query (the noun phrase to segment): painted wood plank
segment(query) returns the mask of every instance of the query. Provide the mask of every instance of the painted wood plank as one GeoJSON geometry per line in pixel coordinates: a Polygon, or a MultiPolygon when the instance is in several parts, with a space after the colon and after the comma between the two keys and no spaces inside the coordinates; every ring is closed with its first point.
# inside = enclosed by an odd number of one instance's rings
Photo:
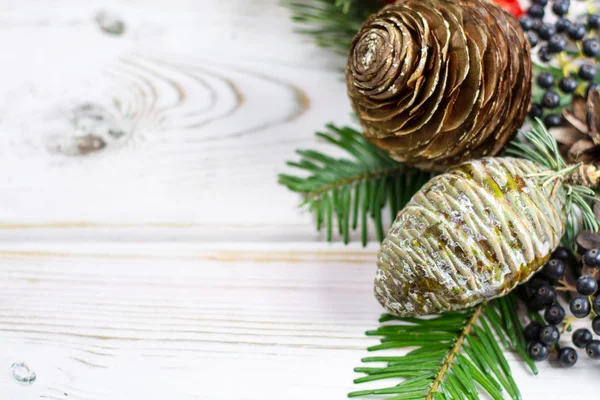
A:
{"type": "MultiPolygon", "coordinates": [[[[381,309],[372,296],[374,250],[309,249],[304,245],[281,245],[274,249],[238,250],[225,244],[214,250],[193,245],[136,245],[87,244],[74,251],[69,244],[50,246],[2,246],[0,253],[0,342],[0,392],[9,398],[96,399],[166,398],[189,399],[271,399],[344,398],[346,393],[356,389],[351,380],[357,376],[352,370],[367,353],[364,349],[376,341],[363,335],[364,330],[374,328],[381,309]],[[10,374],[12,364],[25,363],[37,376],[32,385],[18,385],[10,374]]],[[[596,393],[597,364],[584,358],[568,373],[548,363],[539,364],[540,376],[533,378],[514,354],[507,354],[525,399],[545,397],[562,398],[572,393],[575,384],[579,396],[596,393]]]]}
{"type": "Polygon", "coordinates": [[[351,119],[341,72],[344,59],[317,49],[310,40],[294,33],[286,11],[277,0],[251,1],[233,0],[173,1],[105,1],[103,5],[67,0],[53,2],[54,7],[41,7],[33,1],[0,1],[0,45],[4,49],[0,77],[0,170],[4,171],[0,180],[0,219],[3,227],[15,228],[2,236],[31,235],[50,240],[63,227],[74,238],[87,235],[88,229],[124,227],[117,234],[125,236],[142,230],[164,237],[162,228],[177,232],[178,238],[208,239],[217,231],[219,238],[248,237],[255,228],[264,231],[264,238],[276,239],[284,228],[313,240],[314,233],[303,229],[309,220],[295,208],[300,199],[276,184],[276,172],[284,170],[284,161],[293,158],[295,149],[315,146],[313,133],[327,122],[346,123],[351,119]],[[96,20],[100,12],[125,25],[122,35],[111,35],[100,29],[96,20]]]}
{"type": "MultiPolygon", "coordinates": [[[[0,7],[0,43],[3,49],[0,84],[0,244],[0,392],[5,399],[274,399],[338,399],[354,388],[352,369],[374,341],[362,333],[374,326],[381,309],[371,294],[376,247],[326,245],[311,226],[310,216],[294,208],[299,198],[276,185],[275,177],[296,148],[318,146],[311,133],[330,121],[346,123],[351,120],[340,71],[344,59],[314,48],[313,43],[293,33],[286,11],[274,0],[109,0],[98,3],[64,0],[46,2],[1,0],[0,7]],[[124,34],[114,35],[100,29],[99,19],[106,30],[122,21],[124,34]]],[[[595,395],[597,365],[585,359],[568,373],[544,363],[539,377],[532,379],[515,355],[507,354],[525,398],[564,398],[575,392],[582,397],[595,395]]]]}

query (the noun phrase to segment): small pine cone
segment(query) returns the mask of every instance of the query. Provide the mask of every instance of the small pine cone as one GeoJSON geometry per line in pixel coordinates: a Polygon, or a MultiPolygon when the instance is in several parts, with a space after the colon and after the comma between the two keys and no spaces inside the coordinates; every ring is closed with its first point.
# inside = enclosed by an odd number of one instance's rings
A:
{"type": "Polygon", "coordinates": [[[600,88],[592,88],[588,93],[586,97],[576,94],[573,96],[570,108],[564,108],[562,112],[564,117],[569,123],[573,129],[555,129],[551,131],[560,145],[561,152],[565,158],[571,162],[579,162],[590,163],[600,167],[600,88]]]}
{"type": "Polygon", "coordinates": [[[438,170],[465,160],[498,154],[514,136],[526,117],[531,97],[531,78],[532,70],[529,44],[518,22],[509,14],[493,3],[482,0],[400,0],[368,18],[352,42],[346,72],[347,89],[352,105],[362,124],[365,136],[395,159],[427,170],[438,170]]]}
{"type": "Polygon", "coordinates": [[[509,158],[486,158],[462,164],[434,178],[421,189],[398,215],[381,247],[378,256],[378,269],[375,280],[375,296],[390,313],[399,316],[412,316],[461,309],[506,294],[518,284],[527,280],[543,266],[559,243],[565,231],[567,198],[564,186],[542,185],[540,178],[532,175],[543,172],[543,167],[528,160],[509,158]]]}

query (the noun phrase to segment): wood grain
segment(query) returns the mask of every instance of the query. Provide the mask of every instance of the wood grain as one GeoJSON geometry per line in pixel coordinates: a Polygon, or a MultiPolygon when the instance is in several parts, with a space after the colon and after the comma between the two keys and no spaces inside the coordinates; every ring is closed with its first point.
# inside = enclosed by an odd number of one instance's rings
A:
{"type": "Polygon", "coordinates": [[[274,239],[289,227],[308,239],[315,238],[314,232],[301,230],[307,220],[294,206],[300,199],[276,184],[276,172],[283,170],[285,160],[293,158],[296,148],[314,146],[313,132],[332,120],[343,124],[349,121],[349,109],[339,68],[344,60],[315,48],[311,42],[293,32],[286,10],[273,1],[204,1],[196,6],[184,1],[140,3],[126,0],[110,2],[96,9],[75,1],[60,1],[51,9],[42,9],[29,2],[10,3],[2,19],[0,44],[11,57],[3,61],[0,85],[6,93],[0,100],[0,168],[5,172],[0,191],[11,194],[0,198],[0,220],[14,231],[9,235],[29,235],[33,227],[53,228],[35,232],[37,237],[52,238],[57,230],[67,226],[74,240],[85,234],[85,227],[133,226],[143,228],[164,239],[163,227],[182,228],[179,238],[212,239],[215,225],[220,240],[246,237],[255,228],[265,232],[263,238],[274,239]],[[126,29],[122,35],[109,35],[100,29],[93,17],[103,8],[125,21],[126,29]],[[265,193],[269,193],[269,203],[278,207],[265,207],[265,193]],[[41,195],[47,207],[39,207],[41,195]]]}
{"type": "MultiPolygon", "coordinates": [[[[311,250],[303,245],[283,245],[274,250],[240,251],[224,246],[217,250],[200,250],[194,245],[158,245],[148,254],[143,254],[148,246],[91,244],[72,252],[66,251],[70,244],[41,247],[21,245],[17,254],[5,245],[0,252],[0,264],[3,276],[0,289],[0,336],[4,344],[0,364],[0,370],[18,362],[25,362],[36,374],[36,381],[30,386],[17,385],[7,374],[0,374],[0,392],[20,398],[87,399],[165,398],[196,399],[342,398],[352,389],[353,368],[366,353],[364,349],[376,341],[363,335],[363,331],[374,327],[380,310],[372,295],[374,250],[311,250]]],[[[595,363],[584,359],[568,374],[547,363],[540,364],[540,376],[534,379],[514,354],[506,354],[526,399],[547,392],[562,398],[572,391],[573,379],[585,383],[578,394],[593,393],[596,372],[595,363]]]]}
{"type": "Polygon", "coordinates": [[[378,308],[372,300],[362,305],[361,299],[370,298],[368,286],[360,284],[361,265],[327,261],[325,269],[315,262],[311,251],[283,251],[264,263],[265,253],[245,252],[236,256],[237,261],[219,261],[232,258],[231,252],[199,253],[192,259],[137,257],[107,251],[98,268],[90,267],[95,254],[66,254],[60,248],[55,256],[47,252],[42,256],[2,254],[1,259],[3,273],[14,278],[3,283],[0,307],[0,335],[18,349],[11,357],[26,362],[39,376],[32,387],[20,387],[9,381],[0,390],[12,389],[16,395],[25,390],[38,390],[35,394],[57,398],[124,398],[126,392],[136,398],[146,392],[134,383],[152,375],[159,380],[150,384],[158,394],[172,398],[274,398],[290,385],[298,392],[289,398],[308,398],[313,390],[326,397],[341,397],[350,382],[333,382],[324,377],[323,360],[331,357],[333,365],[346,367],[339,369],[350,380],[352,376],[351,367],[368,341],[360,334],[378,308]],[[277,375],[283,386],[268,378],[284,367],[286,371],[277,375]],[[343,283],[334,273],[341,270],[347,273],[343,283]],[[46,359],[50,350],[60,354],[59,358],[46,359]],[[113,389],[102,389],[104,379],[112,384],[113,389]],[[100,380],[90,386],[94,375],[100,380]],[[253,376],[252,369],[262,371],[253,376]],[[29,292],[36,296],[21,296],[29,292]]]}

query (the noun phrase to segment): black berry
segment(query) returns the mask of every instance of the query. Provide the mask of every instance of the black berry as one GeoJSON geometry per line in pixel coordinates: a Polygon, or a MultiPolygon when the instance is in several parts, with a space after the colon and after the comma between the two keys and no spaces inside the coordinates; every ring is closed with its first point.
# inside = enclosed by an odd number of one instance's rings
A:
{"type": "Polygon", "coordinates": [[[578,84],[577,80],[575,78],[571,77],[563,77],[559,82],[559,87],[563,92],[568,93],[572,93],[577,88],[578,84]]]}
{"type": "Polygon", "coordinates": [[[529,117],[530,116],[534,118],[541,118],[543,115],[543,109],[540,105],[536,103],[532,103],[531,106],[529,113],[529,117]]]}
{"type": "Polygon", "coordinates": [[[554,289],[547,284],[546,285],[542,285],[535,290],[534,294],[534,298],[538,304],[546,307],[552,305],[556,299],[556,293],[554,289]]]}
{"type": "Polygon", "coordinates": [[[548,48],[550,52],[554,53],[558,53],[564,50],[566,46],[566,39],[560,34],[554,34],[548,41],[548,48]]]}
{"type": "Polygon", "coordinates": [[[530,342],[528,346],[528,355],[535,361],[542,361],[547,359],[549,354],[549,350],[546,345],[538,341],[534,342],[530,342]]]}
{"type": "Polygon", "coordinates": [[[596,57],[599,53],[600,55],[600,42],[598,39],[594,38],[588,38],[590,39],[585,39],[582,44],[582,50],[585,55],[589,57],[596,57]]]}
{"type": "Polygon", "coordinates": [[[568,37],[575,41],[580,40],[585,36],[586,32],[586,30],[584,26],[580,24],[572,24],[567,30],[568,37]]]}
{"type": "Polygon", "coordinates": [[[567,31],[571,24],[571,21],[565,18],[559,18],[555,24],[555,25],[557,32],[561,33],[567,31]]]}
{"type": "Polygon", "coordinates": [[[554,127],[560,126],[561,124],[562,119],[560,115],[554,114],[548,114],[544,119],[544,125],[549,128],[554,127]]]}
{"type": "Polygon", "coordinates": [[[583,261],[586,266],[590,268],[600,268],[600,250],[598,249],[590,249],[585,253],[583,257],[583,261]]]}
{"type": "Polygon", "coordinates": [[[568,13],[569,7],[570,6],[569,1],[562,0],[559,0],[555,1],[552,7],[552,12],[558,16],[562,16],[568,13]]]}
{"type": "Polygon", "coordinates": [[[589,342],[593,339],[593,335],[592,334],[588,329],[582,328],[577,330],[572,334],[572,341],[575,346],[581,348],[585,348],[589,342]]]}
{"type": "Polygon", "coordinates": [[[540,333],[542,326],[539,322],[531,321],[524,329],[524,334],[527,340],[532,341],[539,340],[540,333]]]}
{"type": "Polygon", "coordinates": [[[576,363],[578,358],[576,350],[570,347],[564,347],[559,350],[558,356],[558,360],[561,367],[572,367],[576,363]]]}
{"type": "Polygon", "coordinates": [[[600,341],[596,340],[592,340],[587,344],[586,348],[586,352],[589,357],[593,359],[600,359],[600,341]]]}
{"type": "Polygon", "coordinates": [[[588,16],[588,27],[592,29],[598,29],[600,26],[600,15],[596,14],[592,14],[588,16]]]}
{"type": "Polygon", "coordinates": [[[566,267],[564,262],[557,258],[552,258],[549,262],[545,264],[541,272],[541,274],[550,279],[557,280],[561,279],[564,275],[566,267]]]}
{"type": "Polygon", "coordinates": [[[600,315],[600,296],[596,296],[596,297],[593,302],[593,308],[594,312],[598,315],[600,315]]]}
{"type": "Polygon", "coordinates": [[[526,36],[532,48],[536,46],[539,42],[540,41],[539,37],[536,33],[532,31],[528,31],[527,33],[526,31],[526,36]]]}
{"type": "Polygon", "coordinates": [[[541,101],[541,105],[545,108],[555,108],[559,105],[560,101],[560,96],[555,92],[550,90],[545,92],[543,96],[541,101]]]}
{"type": "Polygon", "coordinates": [[[530,8],[527,11],[528,15],[532,17],[533,18],[543,18],[545,14],[545,11],[543,6],[539,4],[532,4],[530,8]]]}
{"type": "Polygon", "coordinates": [[[570,310],[573,315],[578,318],[583,318],[589,315],[591,308],[590,304],[587,298],[583,297],[576,297],[571,300],[570,305],[570,310]]]}
{"type": "Polygon", "coordinates": [[[541,39],[545,40],[549,40],[552,36],[556,34],[556,27],[553,25],[548,24],[544,23],[538,30],[538,34],[541,39]]]}
{"type": "Polygon", "coordinates": [[[541,311],[548,307],[550,305],[541,303],[540,301],[534,298],[530,300],[529,306],[532,311],[541,311]]]}
{"type": "Polygon", "coordinates": [[[592,330],[598,335],[600,335],[600,316],[596,316],[592,321],[592,330]]]}
{"type": "Polygon", "coordinates": [[[544,317],[546,321],[550,324],[555,325],[559,324],[563,321],[565,316],[565,312],[563,308],[561,306],[557,305],[552,305],[545,310],[544,317]]]}
{"type": "Polygon", "coordinates": [[[578,278],[576,282],[576,289],[578,293],[584,296],[588,296],[594,294],[597,290],[598,286],[596,281],[593,277],[588,275],[585,275],[578,278]]]}
{"type": "Polygon", "coordinates": [[[547,45],[543,45],[545,46],[540,47],[538,53],[539,58],[544,62],[549,62],[552,58],[552,54],[549,50],[547,45]]]}
{"type": "Polygon", "coordinates": [[[549,72],[542,72],[537,76],[536,81],[539,86],[543,88],[547,89],[553,86],[554,84],[554,76],[549,72]]]}
{"type": "MultiPolygon", "coordinates": [[[[554,250],[554,251],[551,256],[551,259],[557,259],[561,261],[566,265],[569,261],[571,256],[571,252],[566,247],[560,246],[554,250]]],[[[565,79],[567,78],[562,78],[565,79]]]]}
{"type": "Polygon", "coordinates": [[[532,279],[528,282],[529,286],[534,290],[536,290],[540,287],[546,285],[547,287],[550,283],[546,277],[539,274],[535,275],[534,275],[532,279]]]}
{"type": "Polygon", "coordinates": [[[550,346],[556,344],[560,340],[560,335],[559,331],[557,327],[553,325],[547,325],[542,327],[540,331],[540,335],[539,340],[543,343],[550,346]]]}
{"type": "Polygon", "coordinates": [[[592,65],[586,64],[582,64],[584,65],[581,65],[579,70],[578,75],[581,79],[588,81],[592,81],[596,77],[597,71],[592,65]]]}
{"type": "Polygon", "coordinates": [[[534,25],[534,19],[528,15],[522,15],[518,20],[523,30],[526,31],[533,29],[534,25]]]}

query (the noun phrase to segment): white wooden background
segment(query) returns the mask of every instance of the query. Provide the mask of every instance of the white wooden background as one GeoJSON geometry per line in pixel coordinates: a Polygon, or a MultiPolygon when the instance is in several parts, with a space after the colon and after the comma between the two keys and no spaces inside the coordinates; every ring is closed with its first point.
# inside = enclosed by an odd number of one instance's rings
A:
{"type": "MultiPolygon", "coordinates": [[[[344,60],[316,48],[310,41],[293,33],[286,11],[274,0],[120,0],[96,2],[76,0],[0,0],[0,390],[0,399],[116,400],[121,399],[341,399],[352,389],[353,368],[374,340],[363,337],[363,331],[374,327],[381,310],[371,294],[376,243],[365,249],[323,244],[309,215],[296,208],[299,198],[276,184],[276,175],[297,148],[317,147],[312,132],[328,122],[346,123],[351,120],[340,72],[344,60]],[[106,24],[121,20],[126,26],[122,36],[105,33],[96,20],[100,12],[106,24]],[[36,380],[28,384],[15,379],[34,375],[36,380]]],[[[557,399],[600,390],[599,365],[585,360],[567,373],[547,363],[540,364],[540,376],[534,379],[512,354],[507,355],[526,399],[557,399]]]]}

